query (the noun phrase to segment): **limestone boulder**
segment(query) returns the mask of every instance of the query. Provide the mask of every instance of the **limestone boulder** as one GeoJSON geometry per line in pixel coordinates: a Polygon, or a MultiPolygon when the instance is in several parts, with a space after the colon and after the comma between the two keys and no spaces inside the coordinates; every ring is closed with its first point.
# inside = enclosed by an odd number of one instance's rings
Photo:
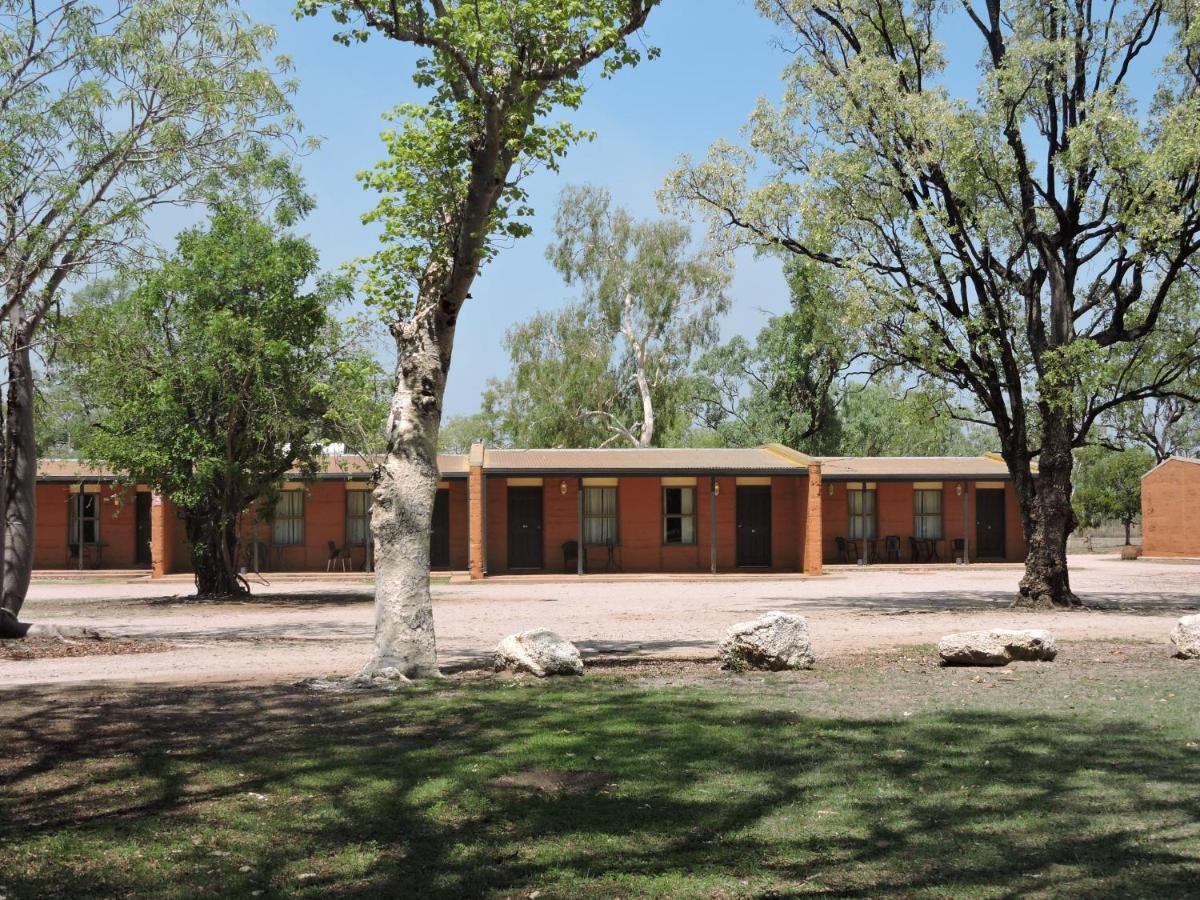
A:
{"type": "Polygon", "coordinates": [[[794,669],[811,669],[815,661],[806,620],[802,617],[772,610],[754,621],[737,623],[730,627],[718,647],[722,668],[735,671],[754,669],[776,671],[794,669]]]}
{"type": "Polygon", "coordinates": [[[1172,630],[1169,637],[1176,649],[1175,656],[1187,659],[1200,659],[1200,614],[1196,614],[1182,617],[1172,630]]]}
{"type": "Polygon", "coordinates": [[[554,675],[584,675],[584,665],[578,648],[548,629],[532,629],[506,637],[499,644],[495,653],[494,664],[496,671],[507,671],[532,674],[538,677],[554,675]]]}
{"type": "Polygon", "coordinates": [[[1014,660],[1037,661],[1052,661],[1057,655],[1056,641],[1050,632],[1040,629],[1019,630],[1007,629],[955,633],[943,637],[938,646],[939,654],[943,662],[948,665],[977,666],[1003,666],[1014,660]]]}

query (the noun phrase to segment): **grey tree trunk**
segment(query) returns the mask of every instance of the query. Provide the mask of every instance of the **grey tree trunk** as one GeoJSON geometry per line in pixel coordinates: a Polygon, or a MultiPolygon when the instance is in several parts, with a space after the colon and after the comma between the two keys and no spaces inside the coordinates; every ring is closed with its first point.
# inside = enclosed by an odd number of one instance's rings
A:
{"type": "Polygon", "coordinates": [[[4,459],[2,485],[3,520],[4,530],[2,587],[0,593],[0,636],[23,637],[29,628],[19,622],[19,615],[25,601],[31,578],[34,550],[36,478],[36,446],[34,438],[33,397],[34,389],[28,338],[18,308],[13,312],[8,361],[8,391],[4,429],[4,459]]]}
{"type": "Polygon", "coordinates": [[[360,674],[369,676],[393,669],[409,678],[438,676],[435,632],[429,581],[430,530],[438,481],[437,446],[443,396],[453,341],[453,323],[438,309],[396,326],[398,357],[395,388],[388,419],[388,451],[374,495],[372,518],[376,571],[376,619],[374,655],[360,674]]]}

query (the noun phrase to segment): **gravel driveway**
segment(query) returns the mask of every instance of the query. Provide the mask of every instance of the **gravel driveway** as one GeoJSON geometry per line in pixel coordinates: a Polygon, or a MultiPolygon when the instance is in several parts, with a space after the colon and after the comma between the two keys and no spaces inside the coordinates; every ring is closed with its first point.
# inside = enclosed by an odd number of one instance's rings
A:
{"type": "MultiPolygon", "coordinates": [[[[807,615],[819,656],[935,641],[947,631],[1000,625],[1049,627],[1061,640],[1130,639],[1166,643],[1171,621],[1200,606],[1200,562],[1122,561],[1113,556],[1079,556],[1072,559],[1074,587],[1092,609],[1077,612],[1017,613],[1007,609],[1022,570],[1015,566],[981,566],[928,569],[840,569],[818,579],[757,577],[738,580],[663,580],[524,582],[510,580],[433,586],[441,662],[448,669],[483,665],[503,635],[534,626],[547,626],[578,643],[586,655],[710,658],[726,626],[773,608],[807,615]]],[[[0,686],[101,680],[169,683],[260,682],[352,673],[369,655],[374,613],[369,584],[312,581],[258,587],[248,602],[214,604],[191,601],[189,583],[34,583],[24,614],[26,620],[92,626],[113,634],[167,641],[172,650],[125,655],[0,661],[0,686]]]]}

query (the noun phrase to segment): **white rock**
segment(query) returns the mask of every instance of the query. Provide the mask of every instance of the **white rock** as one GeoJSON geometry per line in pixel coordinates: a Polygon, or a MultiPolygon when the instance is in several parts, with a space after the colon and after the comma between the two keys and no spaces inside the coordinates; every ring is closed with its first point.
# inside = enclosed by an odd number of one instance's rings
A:
{"type": "Polygon", "coordinates": [[[723,668],[736,671],[751,669],[779,670],[812,668],[815,661],[806,620],[802,617],[777,611],[769,611],[756,620],[738,623],[730,627],[718,647],[723,668]]]}
{"type": "Polygon", "coordinates": [[[946,635],[939,643],[939,655],[947,665],[1002,666],[1013,660],[1050,661],[1057,657],[1056,641],[1050,632],[1040,629],[1019,630],[1007,629],[993,629],[985,631],[965,632],[946,635]]]}
{"type": "Polygon", "coordinates": [[[584,665],[578,649],[571,643],[563,639],[555,633],[546,629],[533,629],[505,637],[496,648],[494,663],[496,671],[507,670],[517,672],[527,672],[539,677],[551,675],[583,675],[584,665]]]}
{"type": "Polygon", "coordinates": [[[1200,657],[1200,614],[1183,616],[1171,631],[1170,638],[1176,649],[1176,657],[1196,659],[1200,657]]]}

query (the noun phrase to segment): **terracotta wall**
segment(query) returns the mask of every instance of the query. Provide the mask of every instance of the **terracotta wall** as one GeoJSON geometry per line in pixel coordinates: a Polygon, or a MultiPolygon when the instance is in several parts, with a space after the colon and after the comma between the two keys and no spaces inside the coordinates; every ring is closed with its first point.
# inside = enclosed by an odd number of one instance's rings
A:
{"type": "MultiPolygon", "coordinates": [[[[736,568],[736,479],[732,477],[696,477],[696,543],[689,545],[665,545],[663,541],[662,478],[658,476],[631,476],[618,479],[618,521],[619,545],[614,559],[624,572],[701,572],[710,571],[713,502],[717,513],[717,569],[732,570],[736,568]],[[714,479],[719,486],[719,496],[712,497],[714,479]]],[[[793,572],[801,566],[807,478],[802,476],[772,478],[772,569],[793,572]]],[[[579,478],[546,476],[543,480],[543,571],[559,573],[566,569],[562,545],[579,537],[579,478]]],[[[486,478],[486,520],[487,572],[492,575],[508,573],[507,497],[508,478],[494,475],[486,478]]],[[[605,546],[587,547],[589,572],[604,572],[609,558],[605,546]]]]}
{"type": "MultiPolygon", "coordinates": [[[[272,545],[270,522],[259,522],[256,531],[264,555],[259,557],[262,571],[326,571],[329,557],[329,541],[342,548],[346,541],[348,491],[345,483],[338,481],[317,481],[305,485],[304,544],[278,547],[272,545]]],[[[450,498],[450,568],[463,571],[467,566],[467,539],[468,517],[467,484],[462,478],[446,482],[450,498]]],[[[172,504],[166,503],[164,509],[169,545],[166,572],[186,572],[191,570],[184,526],[172,504]]],[[[365,564],[366,548],[360,544],[350,547],[352,570],[361,571],[365,564]]],[[[249,547],[253,511],[247,517],[242,540],[249,547]]]]}
{"type": "Polygon", "coordinates": [[[1142,481],[1142,551],[1144,556],[1159,557],[1200,557],[1200,533],[1196,530],[1200,522],[1200,463],[1178,460],[1170,460],[1153,470],[1142,481]]]}
{"type": "MultiPolygon", "coordinates": [[[[134,568],[136,556],[135,537],[135,490],[101,485],[99,516],[99,557],[85,554],[84,568],[134,568]]],[[[73,569],[78,567],[78,560],[69,553],[69,520],[70,484],[43,482],[37,485],[35,498],[36,506],[34,567],[41,569],[73,569]]]]}
{"type": "MultiPolygon", "coordinates": [[[[884,553],[884,536],[897,535],[901,540],[901,558],[903,562],[911,562],[911,546],[909,540],[915,529],[914,482],[878,481],[876,485],[877,542],[875,551],[882,557],[884,553]]],[[[849,535],[849,515],[848,492],[856,483],[826,481],[822,496],[823,559],[828,563],[838,562],[835,538],[849,535]]],[[[938,553],[942,562],[954,562],[953,540],[963,538],[963,499],[957,490],[960,481],[942,481],[942,540],[938,542],[938,553]]],[[[1025,545],[1015,493],[1011,483],[1006,482],[1004,488],[1006,497],[1005,522],[1006,533],[1005,562],[1022,562],[1025,556],[1025,545]]],[[[976,544],[975,498],[976,484],[968,481],[966,521],[970,560],[978,560],[976,544]]]]}

